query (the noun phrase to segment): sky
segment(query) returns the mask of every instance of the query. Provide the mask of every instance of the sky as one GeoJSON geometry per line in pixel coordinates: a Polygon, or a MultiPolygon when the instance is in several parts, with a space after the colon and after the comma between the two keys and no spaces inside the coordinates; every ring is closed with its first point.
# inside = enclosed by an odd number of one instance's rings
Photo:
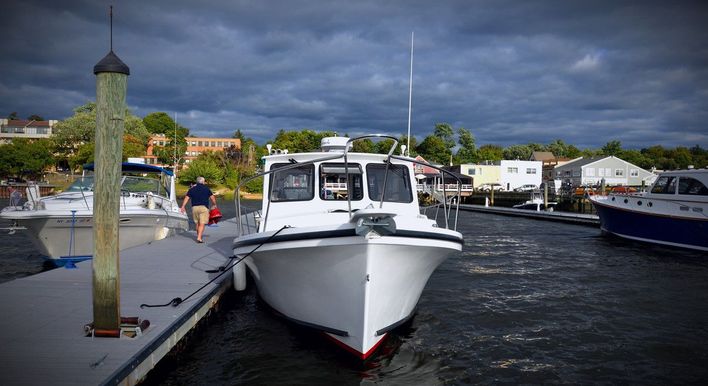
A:
{"type": "MultiPolygon", "coordinates": [[[[127,103],[132,113],[141,117],[156,111],[166,112],[197,136],[230,137],[237,128],[260,143],[274,138],[278,130],[334,130],[340,135],[383,133],[399,136],[407,133],[411,37],[414,32],[411,134],[421,141],[441,122],[472,131],[478,145],[546,144],[558,139],[581,148],[600,148],[609,141],[620,140],[624,148],[639,149],[650,146],[708,146],[708,1],[594,1],[302,0],[276,1],[264,0],[113,0],[113,50],[129,67],[127,103]]],[[[0,15],[0,117],[16,111],[21,119],[36,113],[46,119],[64,119],[72,115],[74,108],[96,99],[93,66],[110,50],[108,0],[12,0],[4,1],[0,15]]]]}

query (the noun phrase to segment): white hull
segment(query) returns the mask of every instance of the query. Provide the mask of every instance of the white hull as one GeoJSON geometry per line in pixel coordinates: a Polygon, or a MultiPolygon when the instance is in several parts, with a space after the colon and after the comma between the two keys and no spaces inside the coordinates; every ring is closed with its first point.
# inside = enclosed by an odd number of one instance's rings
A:
{"type": "MultiPolygon", "coordinates": [[[[54,215],[38,212],[17,212],[17,216],[13,216],[19,225],[26,227],[31,240],[41,254],[51,259],[57,259],[64,257],[92,256],[93,252],[93,216],[85,211],[76,213],[72,226],[72,215],[54,215]]],[[[119,249],[123,249],[162,239],[176,232],[189,229],[186,217],[172,213],[167,214],[164,210],[142,210],[141,213],[120,212],[119,249]]]]}
{"type": "MultiPolygon", "coordinates": [[[[461,242],[408,237],[387,236],[374,238],[367,238],[363,236],[351,236],[288,241],[265,244],[245,260],[257,284],[260,296],[274,309],[292,321],[324,331],[354,354],[364,359],[373,352],[389,330],[408,319],[412,314],[430,275],[449,255],[461,250],[461,242]]],[[[245,254],[251,251],[256,245],[235,248],[235,254],[245,254]]]]}

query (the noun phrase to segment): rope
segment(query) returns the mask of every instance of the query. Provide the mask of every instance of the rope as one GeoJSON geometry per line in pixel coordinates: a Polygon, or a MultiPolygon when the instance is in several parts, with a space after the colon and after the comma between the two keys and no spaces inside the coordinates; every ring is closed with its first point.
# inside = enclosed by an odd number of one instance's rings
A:
{"type": "MultiPolygon", "coordinates": [[[[215,281],[220,277],[257,250],[263,245],[269,242],[278,234],[283,230],[290,227],[289,225],[285,225],[270,236],[264,241],[258,245],[256,247],[233,263],[226,264],[225,266],[221,266],[218,270],[209,270],[205,273],[213,273],[221,271],[222,272],[210,280],[185,298],[176,297],[167,303],[163,304],[155,304],[151,305],[147,304],[141,304],[139,308],[153,308],[166,307],[171,305],[175,308],[215,281]]],[[[236,258],[236,256],[230,256],[229,259],[232,260],[236,258]]]]}

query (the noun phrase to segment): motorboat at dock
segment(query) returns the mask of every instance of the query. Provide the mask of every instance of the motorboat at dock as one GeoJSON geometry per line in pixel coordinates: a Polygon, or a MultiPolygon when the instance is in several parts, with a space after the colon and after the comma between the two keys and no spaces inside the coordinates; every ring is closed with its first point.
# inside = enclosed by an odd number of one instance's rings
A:
{"type": "MultiPolygon", "coordinates": [[[[13,206],[5,208],[0,213],[0,218],[11,221],[16,226],[25,228],[32,241],[41,254],[61,266],[67,261],[78,261],[90,258],[93,253],[93,175],[86,175],[86,171],[93,171],[93,164],[84,165],[84,175],[76,180],[67,190],[56,195],[44,197],[29,195],[27,202],[21,207],[13,206]]],[[[150,165],[135,163],[122,163],[120,210],[119,248],[123,249],[162,239],[175,232],[188,229],[188,217],[180,212],[180,205],[176,202],[174,174],[169,170],[150,165]]]]}
{"type": "Polygon", "coordinates": [[[415,189],[414,163],[423,163],[411,158],[392,154],[397,145],[396,138],[377,135],[357,138],[333,137],[322,139],[322,152],[277,154],[264,157],[264,172],[254,178],[263,177],[262,214],[242,215],[238,197],[239,235],[234,242],[234,256],[244,260],[233,268],[235,280],[245,284],[245,264],[255,281],[260,297],[276,311],[290,321],[322,331],[336,343],[359,358],[366,359],[374,352],[390,331],[404,323],[412,317],[421,294],[431,274],[450,255],[461,251],[464,237],[456,231],[457,211],[443,203],[444,220],[431,219],[421,214],[415,189]],[[349,153],[353,141],[370,137],[390,138],[395,142],[388,154],[349,153]],[[332,195],[331,185],[345,186],[332,195]]]}
{"type": "Polygon", "coordinates": [[[708,251],[708,169],[670,171],[661,173],[646,193],[612,194],[605,196],[589,196],[598,213],[603,232],[629,239],[685,248],[708,251]]]}
{"type": "Polygon", "coordinates": [[[540,211],[546,210],[551,212],[558,203],[554,201],[545,202],[542,193],[539,191],[532,191],[530,199],[521,204],[513,205],[513,208],[540,211]]]}

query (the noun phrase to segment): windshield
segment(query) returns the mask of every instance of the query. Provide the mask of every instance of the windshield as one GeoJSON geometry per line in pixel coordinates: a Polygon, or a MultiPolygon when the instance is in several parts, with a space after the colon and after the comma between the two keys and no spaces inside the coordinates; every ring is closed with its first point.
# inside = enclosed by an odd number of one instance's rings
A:
{"type": "Polygon", "coordinates": [[[387,164],[368,164],[366,167],[368,191],[370,199],[374,201],[380,201],[383,189],[385,188],[384,202],[392,202],[409,203],[413,201],[412,191],[410,182],[408,169],[406,166],[393,164],[388,166],[388,172],[386,172],[387,164]],[[384,187],[384,176],[386,176],[386,183],[384,187]]]}
{"type": "MultiPolygon", "coordinates": [[[[121,179],[121,190],[125,192],[141,193],[150,192],[157,195],[166,195],[170,192],[165,186],[161,184],[161,181],[153,178],[149,178],[134,176],[123,176],[121,179]]],[[[94,176],[78,177],[66,190],[68,192],[92,191],[94,186],[94,176]]]]}
{"type": "Polygon", "coordinates": [[[89,191],[93,190],[93,176],[86,177],[80,177],[75,180],[66,190],[68,192],[89,191]]]}

